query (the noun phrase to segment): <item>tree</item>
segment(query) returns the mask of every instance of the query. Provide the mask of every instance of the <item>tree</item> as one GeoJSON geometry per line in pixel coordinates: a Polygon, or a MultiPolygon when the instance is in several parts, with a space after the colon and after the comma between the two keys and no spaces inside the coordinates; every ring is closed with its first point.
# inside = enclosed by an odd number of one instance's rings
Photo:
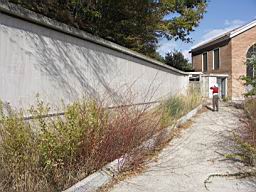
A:
{"type": "Polygon", "coordinates": [[[256,95],[256,55],[252,55],[250,58],[249,57],[245,63],[246,65],[250,67],[252,71],[254,71],[252,75],[243,76],[242,79],[243,80],[245,81],[245,84],[247,88],[247,94],[246,92],[245,96],[251,96],[256,95]]]}
{"type": "Polygon", "coordinates": [[[189,63],[188,59],[186,59],[182,53],[182,52],[175,50],[174,51],[167,53],[165,57],[164,62],[168,65],[183,71],[191,71],[192,69],[192,65],[193,64],[189,63]]]}
{"type": "Polygon", "coordinates": [[[27,8],[47,16],[76,27],[91,33],[110,40],[133,50],[154,58],[157,58],[156,50],[158,42],[158,38],[167,38],[168,40],[177,39],[187,42],[191,41],[189,35],[199,23],[205,12],[207,4],[207,0],[8,0],[12,2],[18,3],[27,8]]]}

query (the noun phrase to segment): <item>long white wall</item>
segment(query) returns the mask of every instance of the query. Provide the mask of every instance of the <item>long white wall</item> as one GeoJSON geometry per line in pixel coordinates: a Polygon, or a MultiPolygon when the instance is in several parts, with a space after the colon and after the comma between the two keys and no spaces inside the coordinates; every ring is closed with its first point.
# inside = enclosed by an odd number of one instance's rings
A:
{"type": "Polygon", "coordinates": [[[57,107],[63,101],[68,103],[84,96],[91,96],[97,98],[107,97],[109,95],[117,101],[127,98],[132,91],[135,99],[134,103],[141,103],[147,101],[156,101],[166,96],[176,94],[185,90],[188,85],[188,77],[186,73],[177,70],[163,65],[158,62],[122,47],[102,39],[98,38],[56,22],[45,18],[20,8],[15,10],[9,7],[5,4],[1,4],[0,9],[0,98],[3,102],[8,102],[15,107],[28,107],[34,103],[37,94],[46,102],[57,107]],[[45,21],[37,20],[42,17],[45,21]]]}

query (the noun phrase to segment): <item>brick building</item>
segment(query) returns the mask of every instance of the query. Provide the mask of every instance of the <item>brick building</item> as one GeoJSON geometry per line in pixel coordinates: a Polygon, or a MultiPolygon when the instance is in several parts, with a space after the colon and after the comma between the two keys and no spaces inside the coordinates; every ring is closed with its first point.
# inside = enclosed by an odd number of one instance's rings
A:
{"type": "Polygon", "coordinates": [[[245,65],[246,59],[251,57],[252,55],[256,55],[256,20],[233,30],[225,33],[206,42],[204,42],[195,47],[190,51],[192,55],[192,61],[193,67],[196,72],[201,72],[201,78],[202,88],[204,96],[211,97],[211,94],[209,89],[213,84],[218,83],[221,90],[219,95],[222,97],[228,97],[234,100],[239,100],[243,99],[243,94],[245,93],[246,89],[240,77],[244,75],[248,75],[252,76],[256,75],[256,72],[252,68],[245,65]]]}

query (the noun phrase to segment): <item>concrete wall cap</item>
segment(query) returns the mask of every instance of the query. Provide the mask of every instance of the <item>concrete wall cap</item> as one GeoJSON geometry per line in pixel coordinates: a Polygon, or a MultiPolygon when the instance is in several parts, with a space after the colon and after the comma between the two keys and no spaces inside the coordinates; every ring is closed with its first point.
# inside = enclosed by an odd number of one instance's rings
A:
{"type": "Polygon", "coordinates": [[[173,72],[186,76],[189,74],[185,72],[177,69],[173,67],[166,65],[165,64],[141,54],[124,47],[102,38],[98,37],[86,32],[57,21],[49,18],[47,17],[24,8],[19,5],[13,4],[14,3],[9,3],[8,0],[0,0],[0,12],[17,17],[24,20],[58,31],[81,39],[95,43],[100,45],[123,53],[140,59],[148,62],[162,68],[167,69],[173,72]]]}

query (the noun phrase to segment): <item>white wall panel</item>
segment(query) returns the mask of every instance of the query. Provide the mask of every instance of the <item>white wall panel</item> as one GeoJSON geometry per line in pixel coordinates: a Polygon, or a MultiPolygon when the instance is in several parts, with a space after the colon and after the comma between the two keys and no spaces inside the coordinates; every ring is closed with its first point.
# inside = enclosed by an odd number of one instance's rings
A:
{"type": "Polygon", "coordinates": [[[84,96],[91,96],[95,98],[105,97],[111,94],[117,101],[127,97],[127,91],[128,87],[136,97],[134,101],[136,103],[158,100],[168,95],[176,94],[185,90],[188,84],[188,76],[184,73],[173,70],[139,58],[98,44],[87,40],[76,37],[12,16],[0,12],[0,99],[5,102],[9,102],[12,106],[19,107],[27,107],[35,102],[35,97],[38,93],[41,98],[52,105],[59,106],[62,99],[66,104],[84,96]]]}

